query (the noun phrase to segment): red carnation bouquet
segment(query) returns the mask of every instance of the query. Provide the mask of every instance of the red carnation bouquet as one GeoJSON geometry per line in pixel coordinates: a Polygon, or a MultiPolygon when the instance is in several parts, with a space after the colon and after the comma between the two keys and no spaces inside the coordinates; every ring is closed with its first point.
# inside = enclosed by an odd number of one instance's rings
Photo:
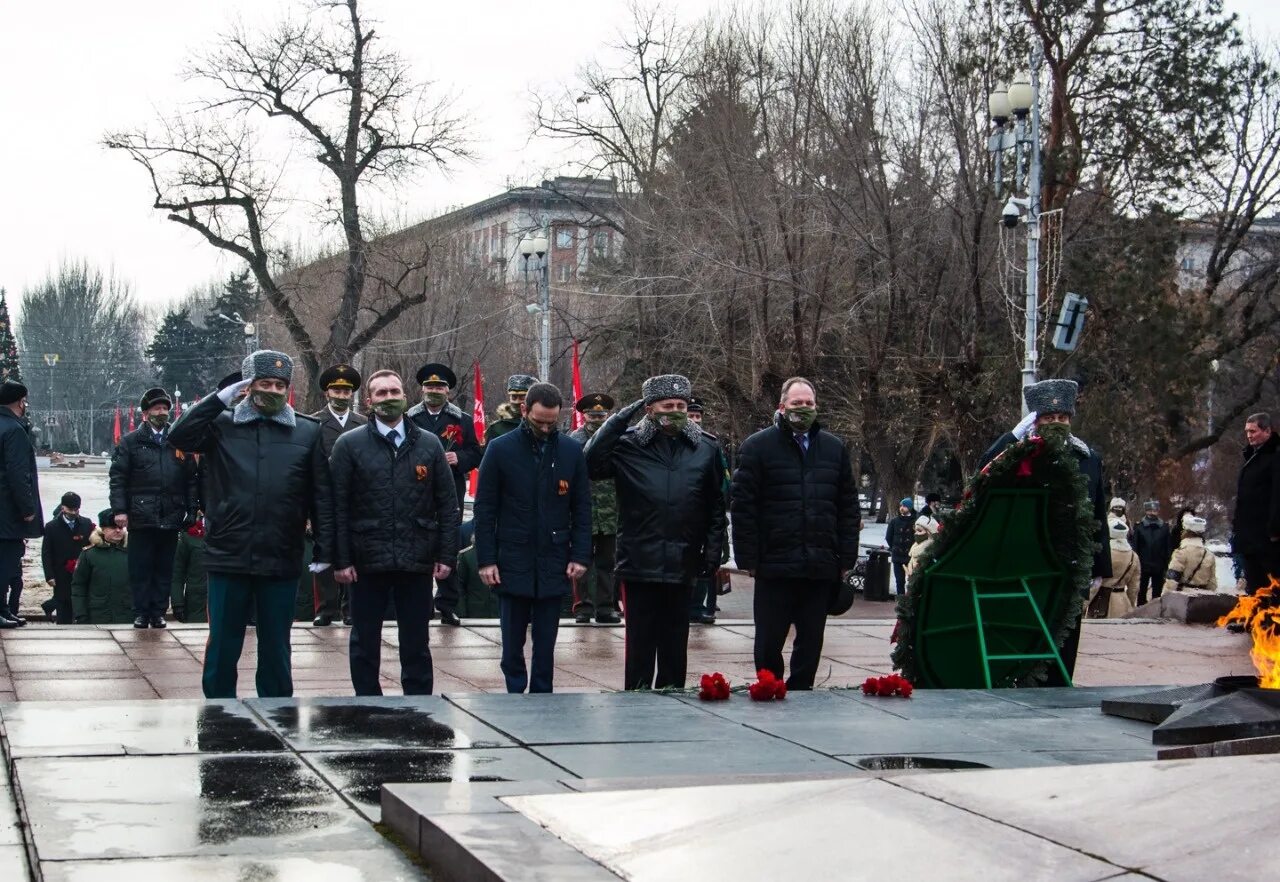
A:
{"type": "Polygon", "coordinates": [[[462,433],[459,425],[455,424],[449,424],[441,433],[440,438],[443,443],[445,452],[451,451],[455,445],[460,444],[462,440],[462,433]]]}
{"type": "Polygon", "coordinates": [[[769,670],[760,668],[757,673],[758,681],[748,686],[748,694],[753,701],[769,701],[785,699],[787,690],[785,683],[769,670]]]}
{"type": "Polygon", "coordinates": [[[699,699],[703,701],[719,701],[726,700],[730,697],[731,691],[730,685],[722,673],[717,672],[713,674],[703,674],[700,681],[699,699]]]}
{"type": "Polygon", "coordinates": [[[898,696],[909,699],[914,689],[910,681],[898,674],[894,673],[886,676],[878,677],[869,677],[861,687],[864,694],[870,696],[885,697],[898,696]]]}

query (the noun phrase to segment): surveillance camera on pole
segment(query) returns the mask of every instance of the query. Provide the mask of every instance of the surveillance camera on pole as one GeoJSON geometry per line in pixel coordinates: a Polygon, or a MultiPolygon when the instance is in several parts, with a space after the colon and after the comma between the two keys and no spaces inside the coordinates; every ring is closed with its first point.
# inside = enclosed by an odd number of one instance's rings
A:
{"type": "Polygon", "coordinates": [[[1021,218],[1021,212],[1016,199],[1010,198],[1004,205],[1001,215],[1001,221],[1006,228],[1012,229],[1016,227],[1021,218]]]}

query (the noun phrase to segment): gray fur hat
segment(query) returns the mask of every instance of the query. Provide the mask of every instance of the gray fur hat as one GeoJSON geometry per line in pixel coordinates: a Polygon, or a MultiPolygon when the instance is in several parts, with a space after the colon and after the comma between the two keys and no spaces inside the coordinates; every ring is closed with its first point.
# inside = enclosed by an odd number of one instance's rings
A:
{"type": "Polygon", "coordinates": [[[668,399],[682,399],[687,402],[692,396],[691,384],[688,378],[681,375],[672,374],[651,377],[642,384],[642,396],[646,405],[652,404],[656,401],[668,399]]]}
{"type": "Polygon", "coordinates": [[[534,385],[539,382],[538,379],[532,376],[520,374],[516,374],[509,377],[507,383],[507,392],[527,392],[534,385]]]}
{"type": "Polygon", "coordinates": [[[270,350],[259,350],[244,358],[241,372],[244,379],[251,381],[264,378],[282,379],[286,384],[290,384],[292,379],[293,365],[292,359],[286,353],[270,350]]]}
{"type": "Polygon", "coordinates": [[[1079,386],[1076,381],[1065,379],[1052,379],[1039,382],[1023,389],[1023,394],[1028,410],[1039,415],[1061,413],[1074,415],[1079,386]]]}

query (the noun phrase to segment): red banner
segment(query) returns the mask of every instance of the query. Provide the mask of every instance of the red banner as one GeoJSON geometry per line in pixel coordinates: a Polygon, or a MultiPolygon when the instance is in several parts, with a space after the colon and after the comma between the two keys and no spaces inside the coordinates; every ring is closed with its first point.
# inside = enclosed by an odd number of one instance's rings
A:
{"type": "MultiPolygon", "coordinates": [[[[572,393],[574,406],[583,396],[583,392],[579,354],[579,343],[575,338],[573,342],[572,357],[572,393]]],[[[585,424],[585,418],[582,412],[578,411],[575,406],[572,412],[572,428],[576,430],[582,428],[585,424]]]]}
{"type": "MultiPolygon", "coordinates": [[[[483,446],[486,427],[486,419],[484,407],[483,386],[482,374],[478,360],[473,363],[474,377],[474,393],[473,418],[475,433],[479,443],[483,446]]],[[[478,488],[478,470],[473,470],[469,477],[469,494],[474,498],[478,488]]]]}
{"type": "Polygon", "coordinates": [[[117,445],[120,443],[122,437],[121,416],[118,404],[115,409],[114,417],[113,436],[113,443],[117,445]]]}
{"type": "Polygon", "coordinates": [[[171,415],[172,419],[175,420],[181,415],[181,399],[176,397],[175,398],[171,415]]]}
{"type": "Polygon", "coordinates": [[[289,407],[294,408],[295,404],[295,400],[294,387],[290,384],[287,401],[289,407]]]}
{"type": "Polygon", "coordinates": [[[136,428],[135,421],[135,407],[130,405],[129,412],[128,432],[133,432],[136,428]]]}

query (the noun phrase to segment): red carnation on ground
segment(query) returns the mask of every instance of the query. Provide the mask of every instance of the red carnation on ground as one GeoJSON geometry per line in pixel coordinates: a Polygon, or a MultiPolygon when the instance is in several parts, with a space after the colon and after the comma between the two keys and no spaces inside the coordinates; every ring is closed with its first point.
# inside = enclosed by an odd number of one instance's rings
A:
{"type": "Polygon", "coordinates": [[[703,674],[700,680],[699,699],[705,701],[713,701],[728,700],[731,692],[729,684],[723,674],[716,672],[712,674],[703,674]]]}
{"type": "Polygon", "coordinates": [[[894,673],[886,676],[878,677],[869,677],[861,686],[864,695],[882,697],[898,696],[909,699],[914,689],[910,681],[898,674],[894,673]]]}
{"type": "Polygon", "coordinates": [[[752,700],[759,701],[785,700],[786,692],[786,684],[768,669],[760,669],[757,673],[758,681],[748,686],[748,693],[752,700]]]}

